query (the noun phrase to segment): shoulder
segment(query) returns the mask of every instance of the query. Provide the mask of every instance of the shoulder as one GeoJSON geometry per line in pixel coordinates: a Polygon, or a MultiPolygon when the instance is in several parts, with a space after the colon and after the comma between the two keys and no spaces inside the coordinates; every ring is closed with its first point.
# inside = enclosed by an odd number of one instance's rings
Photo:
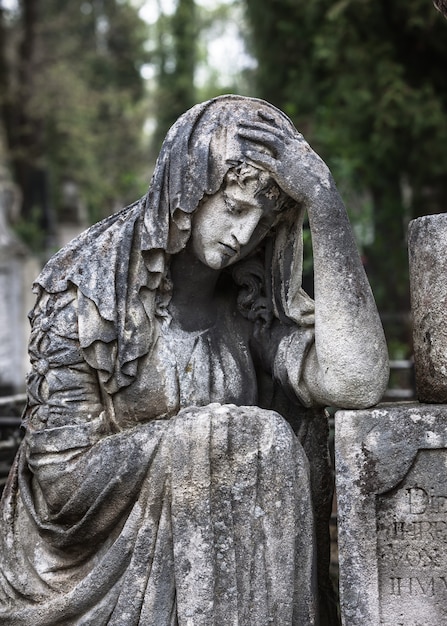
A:
{"type": "Polygon", "coordinates": [[[106,263],[113,264],[112,256],[120,248],[131,245],[132,235],[145,207],[145,197],[131,205],[95,224],[82,233],[57,252],[47,263],[35,281],[35,285],[39,285],[48,292],[54,293],[67,290],[69,282],[79,286],[83,283],[87,283],[89,279],[85,276],[87,272],[91,274],[106,263]]]}

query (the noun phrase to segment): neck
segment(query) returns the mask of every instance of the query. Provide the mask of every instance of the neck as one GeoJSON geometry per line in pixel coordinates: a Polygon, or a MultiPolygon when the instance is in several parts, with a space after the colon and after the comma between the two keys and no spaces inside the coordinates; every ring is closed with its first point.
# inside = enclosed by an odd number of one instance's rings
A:
{"type": "Polygon", "coordinates": [[[198,330],[212,326],[216,320],[215,290],[220,271],[209,268],[196,258],[188,245],[184,250],[171,258],[170,270],[173,286],[172,299],[168,307],[174,322],[183,329],[191,331],[198,330]]]}

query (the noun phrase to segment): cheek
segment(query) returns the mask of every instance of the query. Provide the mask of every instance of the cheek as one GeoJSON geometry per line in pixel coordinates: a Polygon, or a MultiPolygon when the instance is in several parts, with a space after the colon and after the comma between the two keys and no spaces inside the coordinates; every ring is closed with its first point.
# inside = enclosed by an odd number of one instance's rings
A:
{"type": "Polygon", "coordinates": [[[219,233],[214,229],[207,228],[207,224],[197,224],[192,234],[191,240],[194,253],[197,258],[208,265],[211,263],[213,267],[220,262],[220,258],[217,258],[218,248],[219,233]]]}
{"type": "Polygon", "coordinates": [[[200,257],[202,257],[207,247],[207,243],[206,239],[204,239],[202,231],[198,230],[194,233],[192,242],[193,244],[193,248],[196,254],[200,257]]]}

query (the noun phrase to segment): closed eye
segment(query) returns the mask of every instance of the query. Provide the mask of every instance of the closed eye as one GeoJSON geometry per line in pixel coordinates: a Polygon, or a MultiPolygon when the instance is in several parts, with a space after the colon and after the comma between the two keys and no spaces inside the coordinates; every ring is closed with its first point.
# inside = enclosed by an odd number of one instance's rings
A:
{"type": "Polygon", "coordinates": [[[227,195],[224,191],[223,196],[226,209],[229,213],[238,215],[242,213],[243,211],[242,207],[238,204],[237,204],[227,196],[227,195]]]}

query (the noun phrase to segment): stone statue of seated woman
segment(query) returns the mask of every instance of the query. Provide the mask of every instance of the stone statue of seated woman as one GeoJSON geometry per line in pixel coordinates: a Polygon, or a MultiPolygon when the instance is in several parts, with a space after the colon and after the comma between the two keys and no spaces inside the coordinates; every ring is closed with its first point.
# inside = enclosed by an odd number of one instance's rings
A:
{"type": "Polygon", "coordinates": [[[322,409],[326,405],[356,408],[377,404],[387,383],[387,351],[377,310],[353,238],[346,212],[329,170],[282,112],[262,100],[228,95],[194,106],[175,123],[165,139],[147,196],[90,228],[52,257],[35,282],[37,301],[32,312],[27,406],[24,417],[26,432],[2,500],[0,543],[0,622],[6,625],[231,626],[297,626],[336,623],[327,570],[331,480],[327,452],[327,425],[322,409]],[[315,303],[302,290],[302,222],[307,211],[313,243],[315,303]]]}

